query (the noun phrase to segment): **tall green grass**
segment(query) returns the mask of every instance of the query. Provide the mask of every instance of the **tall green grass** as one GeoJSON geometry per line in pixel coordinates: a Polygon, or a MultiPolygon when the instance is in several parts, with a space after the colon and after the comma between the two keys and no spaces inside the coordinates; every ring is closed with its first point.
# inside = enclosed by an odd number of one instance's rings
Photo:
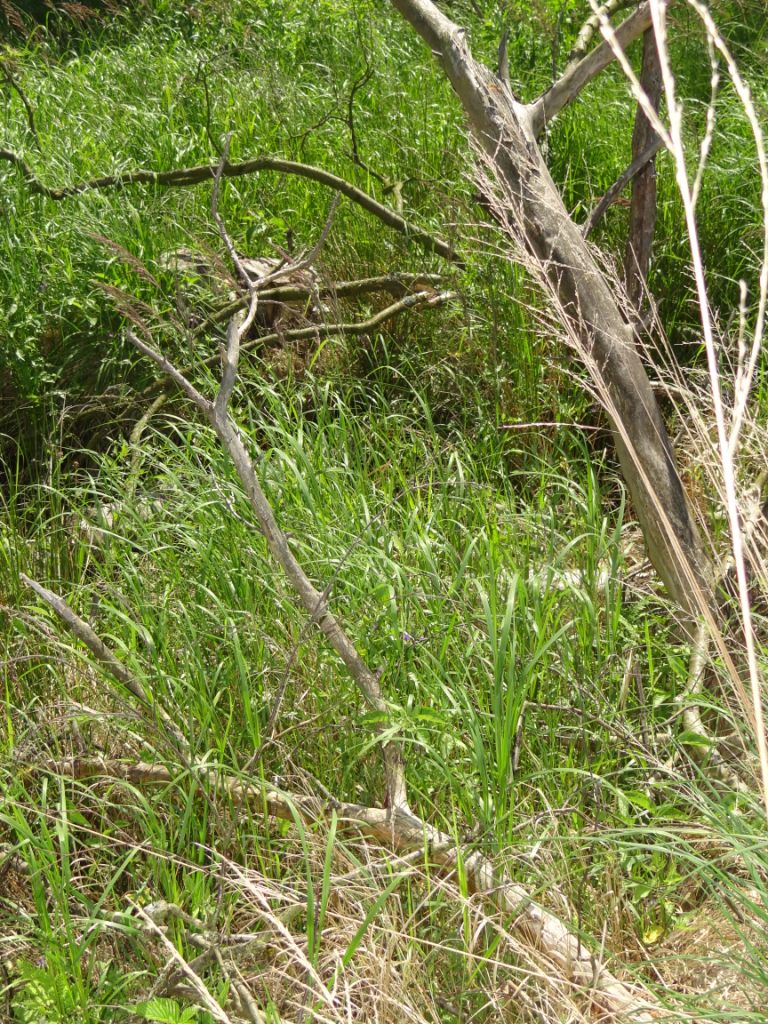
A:
{"type": "MultiPolygon", "coordinates": [[[[678,750],[667,725],[686,677],[685,661],[652,594],[636,599],[622,585],[621,508],[607,515],[599,475],[571,439],[567,477],[543,463],[538,471],[509,471],[516,454],[502,432],[478,454],[469,443],[447,441],[430,423],[430,410],[361,386],[340,392],[308,377],[302,391],[251,383],[238,411],[259,457],[259,473],[295,552],[319,586],[332,582],[331,602],[370,665],[380,668],[393,726],[406,754],[412,799],[420,812],[449,831],[465,832],[546,898],[555,887],[580,915],[575,925],[595,935],[608,927],[614,949],[658,948],[714,896],[724,916],[761,913],[765,844],[749,803],[726,803],[707,780],[665,762],[678,750]],[[642,688],[625,686],[630,653],[642,688]],[[311,391],[312,417],[302,406],[311,391]]],[[[111,915],[125,913],[128,900],[168,901],[197,916],[221,902],[211,852],[255,864],[276,883],[308,886],[304,939],[309,963],[319,964],[334,831],[330,831],[320,869],[300,834],[296,869],[283,863],[284,831],[209,798],[185,775],[158,792],[61,782],[34,768],[47,760],[94,748],[110,756],[141,756],[136,737],[150,745],[151,757],[175,763],[175,749],[152,714],[138,710],[18,584],[21,570],[62,592],[180,727],[195,757],[224,771],[277,780],[288,788],[327,786],[340,798],[375,804],[383,797],[376,724],[332,654],[306,625],[292,592],[269,559],[243,496],[209,430],[183,419],[158,420],[134,462],[129,446],[95,457],[90,475],[12,493],[5,511],[0,578],[6,621],[7,708],[3,745],[2,841],[27,862],[23,916],[12,926],[14,975],[21,1007],[45,998],[49,1020],[98,1020],[148,990],[156,970],[138,937],[120,948],[118,971],[97,949],[111,915]],[[263,748],[265,723],[287,678],[273,745],[263,748]]],[[[437,895],[428,920],[408,940],[418,950],[426,937],[451,946],[437,895]]],[[[760,950],[743,947],[746,969],[760,974],[760,950]]],[[[225,899],[226,914],[237,914],[242,892],[225,899]]],[[[451,957],[433,966],[439,978],[451,957]]]]}
{"type": "MultiPolygon", "coordinates": [[[[116,24],[67,48],[45,37],[14,55],[14,72],[34,104],[42,151],[37,153],[17,96],[2,109],[3,144],[18,148],[51,185],[138,165],[165,168],[215,159],[214,141],[232,130],[233,159],[264,152],[319,163],[394,203],[386,184],[353,164],[344,113],[350,86],[371,65],[374,77],[356,95],[355,122],[361,157],[388,181],[403,181],[404,214],[444,236],[472,236],[467,269],[448,278],[460,299],[366,339],[331,339],[313,367],[278,378],[269,360],[246,359],[234,411],[258,457],[259,475],[296,553],[383,682],[393,733],[404,748],[412,802],[429,821],[486,852],[627,968],[678,993],[669,1012],[742,1022],[762,1020],[765,990],[766,850],[764,826],[750,797],[719,788],[689,756],[677,728],[687,660],[660,592],[627,580],[632,510],[599,447],[571,428],[501,429],[508,423],[588,417],[587,401],[527,310],[530,289],[475,220],[468,148],[451,93],[411,33],[377,3],[201,3],[196,16],[168,0],[137,25],[116,24]]],[[[328,989],[370,993],[384,1019],[409,1005],[414,1019],[559,1019],[542,994],[536,1017],[525,993],[548,991],[500,918],[481,919],[461,885],[359,845],[340,825],[289,826],[234,806],[179,766],[178,753],[155,713],[137,708],[19,581],[22,571],[64,595],[177,723],[196,758],[223,772],[365,803],[382,801],[379,727],[269,558],[238,483],[211,433],[174,397],[135,446],[126,439],[135,416],[132,394],[153,378],[121,339],[122,322],[98,285],[117,286],[151,304],[158,320],[173,306],[175,288],[160,259],[179,245],[218,248],[209,217],[210,190],[123,189],[54,203],[30,196],[15,171],[3,169],[0,282],[12,301],[0,310],[6,407],[0,542],[0,644],[4,698],[0,748],[0,954],[5,1004],[23,1022],[182,1018],[182,999],[147,1005],[164,956],[131,908],[166,901],[221,933],[257,932],[248,977],[267,1020],[326,1012],[318,992],[297,1006],[313,971],[328,989]],[[172,765],[173,782],[147,790],[116,781],[64,782],[46,763],[91,752],[172,765]],[[159,290],[93,233],[123,245],[161,279],[159,290]],[[282,692],[272,743],[264,730],[282,692]],[[121,402],[100,401],[108,387],[122,393],[121,402]]],[[[551,129],[548,154],[569,206],[581,216],[625,165],[633,110],[617,75],[609,74],[551,129]]],[[[265,176],[228,183],[221,205],[236,244],[250,254],[314,242],[330,197],[296,179],[265,176]]],[[[726,97],[701,232],[721,261],[723,303],[751,262],[738,245],[754,218],[741,184],[741,132],[726,97]]],[[[355,209],[342,203],[320,267],[328,277],[441,268],[355,209]]],[[[660,160],[661,225],[653,285],[678,337],[689,340],[693,319],[670,169],[660,160]]],[[[553,10],[533,4],[511,49],[516,78],[538,89],[550,74],[553,10]]],[[[498,17],[473,18],[474,4],[456,4],[482,54],[493,55],[498,17]]],[[[175,918],[166,933],[188,960],[197,955],[195,928],[175,918]]],[[[598,240],[616,254],[623,248],[623,213],[611,210],[598,240]]],[[[204,975],[213,997],[232,1008],[231,980],[214,965],[204,975]]],[[[164,345],[187,362],[187,342],[159,329],[164,345]]],[[[219,339],[199,338],[196,355],[210,356],[219,339]]]]}

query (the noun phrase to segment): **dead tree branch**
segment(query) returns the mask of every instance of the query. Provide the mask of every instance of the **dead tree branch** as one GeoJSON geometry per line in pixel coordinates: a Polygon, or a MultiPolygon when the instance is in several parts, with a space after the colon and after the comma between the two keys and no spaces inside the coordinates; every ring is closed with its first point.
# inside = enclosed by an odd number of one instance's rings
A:
{"type": "MultiPolygon", "coordinates": [[[[214,429],[224,450],[228,453],[245,490],[271,554],[285,572],[307,613],[337,653],[370,706],[384,716],[388,716],[389,709],[382,695],[378,673],[371,671],[338,621],[331,612],[326,598],[311,582],[291,550],[288,538],[278,523],[270,503],[260,484],[251,458],[241,436],[228,411],[227,405],[235,380],[242,337],[241,333],[244,317],[241,311],[233,318],[228,331],[226,348],[222,354],[222,383],[215,401],[211,401],[202,395],[168,359],[129,331],[128,338],[137,349],[152,360],[181,387],[214,429]]],[[[383,744],[388,804],[393,810],[401,806],[408,807],[401,752],[392,741],[383,744]]]]}
{"type": "MultiPolygon", "coordinates": [[[[329,818],[334,811],[340,823],[367,838],[404,854],[419,852],[443,873],[453,874],[460,865],[470,891],[488,898],[509,917],[509,927],[546,955],[567,980],[588,992],[591,1000],[608,1014],[623,1014],[623,1019],[639,1024],[650,1024],[658,1018],[659,1007],[649,994],[620,981],[561,920],[540,905],[525,886],[512,881],[497,871],[491,860],[480,852],[458,845],[453,837],[434,828],[406,808],[373,807],[281,791],[265,784],[245,782],[204,765],[195,766],[196,779],[207,782],[214,793],[238,805],[293,823],[298,815],[307,825],[329,818]]],[[[166,785],[179,778],[168,767],[147,762],[129,763],[99,758],[79,757],[40,765],[43,770],[76,780],[95,778],[122,779],[135,786],[166,785]]]]}
{"type": "Polygon", "coordinates": [[[89,624],[79,617],[64,599],[22,573],[19,578],[50,606],[77,639],[87,647],[98,662],[134,697],[146,708],[157,714],[164,726],[168,729],[182,749],[186,749],[187,745],[176,724],[165,710],[156,701],[152,699],[138,679],[128,671],[122,663],[98,636],[89,624]]]}
{"type": "Polygon", "coordinates": [[[566,70],[572,69],[586,54],[596,33],[600,28],[602,18],[609,18],[618,12],[638,1],[636,0],[608,0],[600,6],[598,10],[593,12],[583,25],[570,52],[566,70]]]}
{"type": "Polygon", "coordinates": [[[38,149],[42,152],[42,146],[36,125],[34,110],[24,90],[15,77],[5,61],[0,60],[0,71],[9,87],[17,94],[24,108],[28,126],[31,135],[38,149]]]}
{"type": "MultiPolygon", "coordinates": [[[[496,76],[471,56],[465,33],[428,0],[391,0],[394,7],[410,22],[439,60],[468,117],[481,160],[487,168],[491,192],[498,188],[499,216],[506,221],[511,239],[544,288],[569,338],[578,349],[609,412],[615,444],[651,559],[688,624],[705,613],[714,627],[710,566],[676,466],[671,442],[649,380],[634,341],[634,333],[580,231],[569,216],[534,137],[536,109],[519,104],[499,84],[496,76]]],[[[635,38],[650,16],[647,3],[623,24],[622,38],[635,38]]]]}
{"type": "Polygon", "coordinates": [[[581,227],[582,234],[585,239],[592,233],[610,206],[633,179],[645,168],[663,146],[663,141],[657,137],[651,143],[627,168],[602,196],[581,227]]]}
{"type": "MultiPolygon", "coordinates": [[[[643,307],[646,303],[647,281],[657,214],[656,159],[651,157],[632,180],[632,193],[630,211],[630,223],[624,263],[625,288],[637,319],[641,318],[643,307]]],[[[640,85],[653,111],[658,113],[662,91],[662,78],[660,61],[654,30],[648,29],[643,36],[643,53],[640,85]]],[[[661,141],[642,106],[638,104],[632,139],[632,149],[633,161],[637,160],[655,144],[661,145],[661,141]]]]}
{"type": "MultiPolygon", "coordinates": [[[[388,227],[411,239],[426,251],[437,255],[458,266],[464,265],[450,244],[408,221],[389,207],[379,202],[367,193],[341,178],[318,167],[277,158],[263,157],[234,164],[226,163],[221,169],[222,178],[240,177],[265,171],[272,171],[306,178],[337,191],[377,218],[388,227]]],[[[20,155],[8,149],[0,149],[0,160],[13,164],[22,174],[31,192],[55,201],[60,201],[90,191],[124,187],[135,184],[144,184],[165,187],[189,187],[214,179],[220,164],[209,164],[163,172],[143,169],[90,179],[73,185],[56,188],[45,185],[20,155]]]]}
{"type": "MultiPolygon", "coordinates": [[[[273,333],[244,341],[240,346],[241,353],[278,342],[300,341],[310,339],[322,339],[336,335],[345,336],[357,336],[368,333],[387,321],[407,311],[421,306],[432,307],[441,305],[456,298],[455,293],[448,291],[436,292],[431,289],[424,291],[419,291],[411,294],[377,312],[365,321],[346,323],[320,324],[273,333]]],[[[220,360],[217,354],[182,368],[180,374],[187,376],[202,368],[214,366],[220,360]]],[[[142,397],[149,397],[165,385],[163,381],[157,381],[142,392],[142,397]]],[[[248,300],[238,300],[235,306],[235,312],[244,308],[248,300]]],[[[264,297],[272,293],[265,291],[264,297]]]]}
{"type": "MultiPolygon", "coordinates": [[[[566,106],[575,100],[583,89],[599,74],[617,58],[612,43],[606,40],[574,64],[569,66],[561,77],[540,97],[527,106],[533,135],[538,136],[548,123],[566,106]]],[[[650,3],[645,2],[616,28],[614,37],[620,48],[625,49],[648,29],[652,22],[650,3]]]]}
{"type": "MultiPolygon", "coordinates": [[[[280,285],[260,292],[260,301],[265,302],[284,303],[311,298],[314,294],[319,298],[330,297],[336,299],[351,297],[380,292],[386,292],[399,298],[415,290],[437,289],[441,282],[441,275],[431,274],[394,273],[392,274],[342,282],[335,282],[315,288],[302,285],[280,285]]],[[[193,336],[201,335],[211,325],[228,320],[237,312],[247,306],[248,299],[243,296],[228,303],[208,317],[206,322],[195,328],[193,336]]]]}

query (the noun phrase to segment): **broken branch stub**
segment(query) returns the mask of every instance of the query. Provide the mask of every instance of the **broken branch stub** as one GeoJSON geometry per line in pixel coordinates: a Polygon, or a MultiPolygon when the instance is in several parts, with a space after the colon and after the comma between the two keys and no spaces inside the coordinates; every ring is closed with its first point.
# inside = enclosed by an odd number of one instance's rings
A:
{"type": "Polygon", "coordinates": [[[528,107],[516,102],[496,76],[472,57],[464,31],[443,15],[431,0],[391,0],[392,4],[419,33],[437,57],[462,104],[473,135],[507,207],[505,213],[510,232],[544,287],[566,332],[577,345],[608,410],[620,463],[653,565],[687,619],[695,618],[710,605],[709,564],[675,464],[671,443],[647,375],[635,345],[634,333],[579,229],[568,214],[535,139],[534,122],[538,105],[528,107]]]}

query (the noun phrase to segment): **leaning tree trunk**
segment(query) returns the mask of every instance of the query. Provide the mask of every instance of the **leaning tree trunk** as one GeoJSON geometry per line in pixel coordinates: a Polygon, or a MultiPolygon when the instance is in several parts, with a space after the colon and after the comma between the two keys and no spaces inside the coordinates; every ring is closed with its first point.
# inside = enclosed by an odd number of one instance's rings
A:
{"type": "Polygon", "coordinates": [[[464,31],[443,15],[431,0],[392,0],[392,4],[432,48],[462,104],[474,137],[510,207],[510,221],[521,244],[538,269],[569,335],[576,339],[596,386],[605,400],[622,469],[653,565],[686,616],[697,617],[710,602],[708,561],[675,464],[671,443],[636,345],[632,327],[627,323],[616,297],[575,223],[570,218],[537,144],[531,120],[532,108],[519,103],[500,79],[472,57],[464,31]]]}

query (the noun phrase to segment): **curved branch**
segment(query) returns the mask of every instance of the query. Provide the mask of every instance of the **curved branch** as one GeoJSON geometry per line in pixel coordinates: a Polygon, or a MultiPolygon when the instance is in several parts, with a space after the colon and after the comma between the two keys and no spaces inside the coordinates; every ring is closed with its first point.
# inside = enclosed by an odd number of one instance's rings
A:
{"type": "MultiPolygon", "coordinates": [[[[612,43],[605,40],[585,57],[567,68],[564,74],[553,84],[549,90],[528,106],[533,132],[537,137],[547,124],[565,107],[576,99],[582,90],[616,58],[612,43]]],[[[646,2],[621,23],[615,30],[614,40],[623,50],[643,34],[652,25],[651,4],[646,2]]]]}
{"type": "MultiPolygon", "coordinates": [[[[387,292],[394,296],[402,296],[409,293],[409,289],[437,288],[441,280],[440,276],[435,274],[395,273],[350,281],[335,282],[315,288],[298,285],[281,285],[262,291],[259,296],[261,302],[288,303],[294,301],[306,299],[316,295],[320,298],[330,297],[334,299],[380,292],[387,292]]],[[[211,325],[227,320],[235,313],[247,306],[248,302],[246,295],[233,300],[210,315],[204,323],[194,329],[193,336],[201,335],[211,325]]]]}
{"type": "MultiPolygon", "coordinates": [[[[225,178],[245,176],[263,171],[273,171],[303,177],[333,189],[342,194],[392,229],[412,239],[425,250],[434,253],[459,266],[464,265],[449,243],[413,224],[394,211],[351,183],[321,168],[279,158],[261,157],[234,164],[226,162],[221,169],[221,176],[225,178]]],[[[0,160],[13,164],[20,170],[31,192],[57,202],[88,191],[123,187],[134,184],[147,184],[165,187],[189,187],[215,178],[220,163],[201,165],[169,171],[141,169],[86,180],[72,185],[55,188],[45,185],[19,154],[7,149],[0,149],[0,160]]]]}

